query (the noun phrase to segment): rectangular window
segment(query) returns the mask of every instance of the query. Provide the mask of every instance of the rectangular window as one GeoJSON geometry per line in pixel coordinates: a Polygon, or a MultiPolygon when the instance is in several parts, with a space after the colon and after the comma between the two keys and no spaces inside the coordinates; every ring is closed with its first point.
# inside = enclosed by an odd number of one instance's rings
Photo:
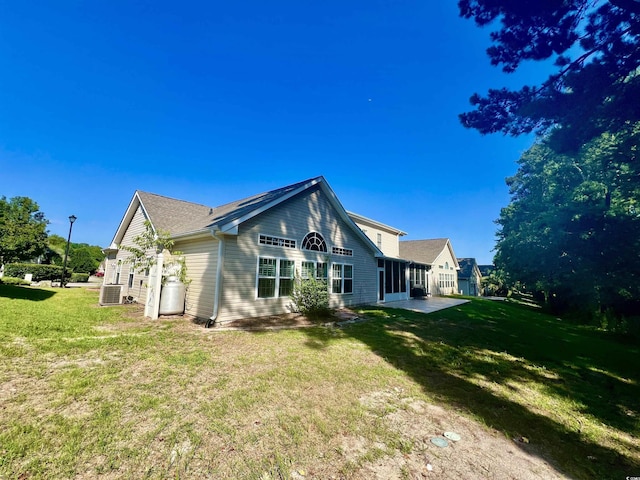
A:
{"type": "Polygon", "coordinates": [[[294,276],[294,262],[290,260],[280,260],[279,271],[279,290],[278,297],[286,297],[290,296],[293,290],[294,276]]]}
{"type": "Polygon", "coordinates": [[[314,262],[304,261],[301,265],[301,276],[303,279],[312,278],[327,281],[327,263],[323,262],[314,262]]]}
{"type": "Polygon", "coordinates": [[[332,273],[332,293],[341,293],[342,283],[342,265],[338,264],[333,264],[332,273]]]}
{"type": "Polygon", "coordinates": [[[353,292],[353,266],[345,264],[332,264],[332,293],[340,294],[343,293],[345,294],[353,292]]]}
{"type": "Polygon", "coordinates": [[[338,255],[349,256],[353,256],[353,250],[339,247],[332,247],[332,253],[338,255]]]}
{"type": "Polygon", "coordinates": [[[294,261],[285,259],[265,258],[259,258],[258,265],[258,271],[257,294],[258,298],[265,298],[286,297],[291,295],[293,289],[295,272],[295,265],[294,261]]]}
{"type": "Polygon", "coordinates": [[[264,245],[277,246],[288,248],[296,248],[296,241],[294,240],[278,237],[271,236],[260,234],[259,237],[259,243],[264,245]]]}
{"type": "Polygon", "coordinates": [[[268,258],[259,258],[258,273],[258,298],[270,298],[275,297],[276,277],[277,263],[276,259],[268,258]]]}
{"type": "Polygon", "coordinates": [[[328,277],[328,264],[325,262],[318,262],[316,265],[316,279],[327,281],[328,277]]]}
{"type": "Polygon", "coordinates": [[[131,272],[128,277],[128,288],[132,288],[134,279],[134,274],[135,273],[131,272]]]}
{"type": "Polygon", "coordinates": [[[344,265],[343,272],[343,293],[353,293],[353,265],[344,265]]]}
{"type": "Polygon", "coordinates": [[[377,246],[381,251],[382,247],[382,235],[381,233],[377,233],[377,246]]]}
{"type": "Polygon", "coordinates": [[[315,277],[315,263],[313,262],[307,262],[303,261],[301,265],[301,278],[306,279],[315,277]]]}

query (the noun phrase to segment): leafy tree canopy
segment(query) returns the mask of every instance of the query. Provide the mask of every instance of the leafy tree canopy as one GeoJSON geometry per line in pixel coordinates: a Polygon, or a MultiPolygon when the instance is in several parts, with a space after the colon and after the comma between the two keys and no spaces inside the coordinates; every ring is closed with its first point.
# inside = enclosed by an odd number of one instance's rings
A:
{"type": "MultiPolygon", "coordinates": [[[[67,239],[59,235],[53,234],[48,236],[48,248],[44,255],[43,263],[50,263],[62,265],[67,243],[67,239]]],[[[97,268],[104,258],[104,254],[100,246],[92,245],[85,243],[77,243],[71,242],[69,250],[69,258],[73,260],[79,250],[82,258],[87,257],[86,252],[91,257],[96,264],[95,268],[91,270],[81,270],[73,269],[77,272],[92,272],[97,268]]],[[[82,268],[87,268],[87,265],[82,268]]]]}
{"type": "Polygon", "coordinates": [[[460,16],[469,19],[473,18],[478,26],[499,25],[498,29],[489,34],[493,44],[487,51],[491,63],[508,73],[513,72],[526,60],[554,60],[557,71],[539,86],[524,86],[518,91],[491,88],[485,96],[474,94],[470,100],[475,110],[459,115],[462,124],[483,134],[498,132],[515,136],[525,133],[552,133],[549,144],[558,150],[575,152],[592,139],[607,131],[619,131],[633,125],[640,117],[640,0],[542,0],[538,1],[506,0],[458,0],[460,16]]]}
{"type": "Polygon", "coordinates": [[[88,273],[90,274],[96,271],[100,263],[96,258],[90,247],[81,247],[73,249],[69,262],[69,266],[75,273],[88,273]]]}
{"type": "Polygon", "coordinates": [[[510,204],[501,210],[495,260],[496,266],[506,272],[510,283],[521,282],[530,290],[544,290],[548,299],[561,298],[567,308],[591,308],[596,311],[611,309],[624,316],[639,308],[640,290],[640,189],[637,146],[640,142],[640,122],[616,134],[604,133],[586,145],[576,154],[561,154],[550,148],[547,142],[538,142],[520,158],[517,174],[507,180],[512,197],[510,204]]]}
{"type": "Polygon", "coordinates": [[[44,213],[40,212],[38,204],[28,197],[14,197],[8,200],[3,195],[0,199],[0,263],[20,262],[32,260],[44,253],[47,245],[46,241],[47,237],[46,228],[49,222],[45,218],[44,213]]]}

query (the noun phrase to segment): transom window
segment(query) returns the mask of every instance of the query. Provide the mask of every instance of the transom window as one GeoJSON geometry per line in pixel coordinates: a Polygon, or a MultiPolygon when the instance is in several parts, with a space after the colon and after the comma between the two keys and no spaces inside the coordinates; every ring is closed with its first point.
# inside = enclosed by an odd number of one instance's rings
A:
{"type": "Polygon", "coordinates": [[[265,235],[259,234],[259,243],[264,245],[279,246],[289,248],[296,248],[296,241],[294,240],[284,238],[265,235]]]}
{"type": "Polygon", "coordinates": [[[306,235],[302,242],[302,249],[307,250],[323,252],[327,252],[327,246],[323,236],[316,232],[311,232],[306,235]]]}
{"type": "Polygon", "coordinates": [[[345,248],[337,247],[333,247],[332,249],[332,253],[338,255],[349,256],[353,256],[353,251],[354,250],[345,248]]]}

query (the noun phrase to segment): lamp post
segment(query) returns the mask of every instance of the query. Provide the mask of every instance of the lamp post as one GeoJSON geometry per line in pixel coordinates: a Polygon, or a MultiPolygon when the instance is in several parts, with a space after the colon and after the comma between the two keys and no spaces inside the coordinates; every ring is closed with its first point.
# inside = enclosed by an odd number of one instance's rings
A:
{"type": "Polygon", "coordinates": [[[69,251],[70,241],[73,223],[78,219],[75,215],[70,215],[72,216],[69,216],[70,225],[67,243],[64,258],[62,275],[61,277],[60,288],[64,288],[64,280],[67,263],[67,260],[69,251]]]}

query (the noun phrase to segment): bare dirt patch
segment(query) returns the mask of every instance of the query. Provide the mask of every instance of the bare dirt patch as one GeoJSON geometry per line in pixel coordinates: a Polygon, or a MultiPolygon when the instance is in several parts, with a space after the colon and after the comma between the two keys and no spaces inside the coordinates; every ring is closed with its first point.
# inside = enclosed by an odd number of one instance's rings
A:
{"type": "Polygon", "coordinates": [[[520,441],[507,438],[499,432],[485,427],[458,412],[406,396],[398,389],[371,393],[360,400],[363,405],[376,411],[388,409],[394,410],[384,415],[384,420],[412,446],[410,452],[403,454],[399,452],[364,466],[358,473],[358,478],[393,479],[413,478],[469,479],[475,478],[490,479],[548,480],[569,478],[560,474],[537,453],[534,446],[520,441]],[[448,440],[444,434],[452,432],[460,436],[458,441],[448,440]],[[435,438],[446,441],[447,446],[441,447],[431,442],[435,438]]]}

